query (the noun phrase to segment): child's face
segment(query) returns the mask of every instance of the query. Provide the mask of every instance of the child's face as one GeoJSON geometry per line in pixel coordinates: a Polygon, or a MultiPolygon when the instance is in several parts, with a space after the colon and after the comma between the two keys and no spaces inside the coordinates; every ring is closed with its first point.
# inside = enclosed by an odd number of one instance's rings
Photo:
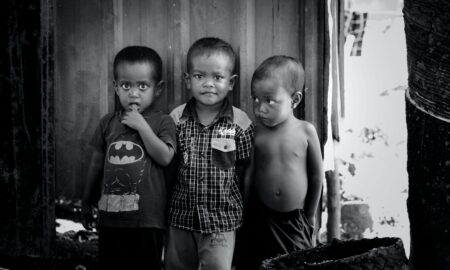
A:
{"type": "Polygon", "coordinates": [[[220,53],[214,53],[209,55],[202,55],[194,56],[191,60],[191,68],[190,73],[185,75],[186,79],[187,88],[190,89],[193,96],[197,102],[204,106],[213,106],[221,103],[228,93],[233,88],[236,77],[236,75],[231,75],[232,70],[232,65],[230,59],[227,55],[220,53]]]}
{"type": "Polygon", "coordinates": [[[117,67],[117,79],[114,83],[115,90],[119,98],[123,109],[127,110],[131,110],[133,105],[137,106],[139,112],[142,112],[152,104],[161,91],[162,82],[156,82],[153,78],[153,66],[147,62],[122,62],[117,67]]]}
{"type": "Polygon", "coordinates": [[[273,127],[279,125],[293,115],[293,109],[297,105],[296,101],[294,102],[293,98],[289,91],[285,88],[278,78],[274,77],[254,82],[252,86],[253,112],[259,122],[268,127],[273,127]]]}

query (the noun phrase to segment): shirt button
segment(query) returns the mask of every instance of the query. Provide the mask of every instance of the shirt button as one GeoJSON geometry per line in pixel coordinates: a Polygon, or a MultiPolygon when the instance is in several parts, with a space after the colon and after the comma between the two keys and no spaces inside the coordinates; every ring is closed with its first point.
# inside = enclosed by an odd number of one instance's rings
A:
{"type": "Polygon", "coordinates": [[[204,178],[205,177],[201,176],[199,178],[200,182],[203,182],[204,178]]]}

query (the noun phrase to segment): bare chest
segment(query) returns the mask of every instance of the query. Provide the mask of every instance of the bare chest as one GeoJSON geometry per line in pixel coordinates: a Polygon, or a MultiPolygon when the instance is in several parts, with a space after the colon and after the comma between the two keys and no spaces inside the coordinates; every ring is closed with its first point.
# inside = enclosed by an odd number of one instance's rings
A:
{"type": "Polygon", "coordinates": [[[261,159],[267,160],[268,159],[281,159],[303,158],[306,154],[307,146],[307,142],[305,138],[301,134],[294,132],[258,132],[255,137],[255,154],[261,159]]]}

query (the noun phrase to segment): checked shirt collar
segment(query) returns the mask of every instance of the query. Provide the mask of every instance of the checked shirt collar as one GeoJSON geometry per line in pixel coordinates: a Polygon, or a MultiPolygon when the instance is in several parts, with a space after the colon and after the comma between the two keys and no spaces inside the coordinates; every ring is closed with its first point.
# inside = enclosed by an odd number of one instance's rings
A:
{"type": "MultiPolygon", "coordinates": [[[[218,114],[214,120],[212,121],[210,125],[214,125],[218,120],[223,119],[231,123],[233,122],[233,111],[232,106],[226,97],[223,102],[222,106],[218,114]]],[[[185,109],[183,111],[181,118],[187,118],[192,117],[195,122],[200,123],[195,107],[196,103],[196,99],[192,98],[187,102],[185,109]]]]}

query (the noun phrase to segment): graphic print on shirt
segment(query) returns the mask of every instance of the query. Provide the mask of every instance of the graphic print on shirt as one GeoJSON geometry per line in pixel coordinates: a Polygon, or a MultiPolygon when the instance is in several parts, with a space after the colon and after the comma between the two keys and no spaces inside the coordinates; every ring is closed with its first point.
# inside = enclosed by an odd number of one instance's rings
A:
{"type": "Polygon", "coordinates": [[[99,209],[108,212],[116,212],[137,211],[139,208],[139,195],[137,192],[137,188],[142,178],[147,160],[144,158],[145,154],[144,150],[141,145],[131,141],[120,140],[110,144],[107,151],[107,158],[105,164],[105,182],[103,188],[103,193],[99,203],[99,209]]]}

